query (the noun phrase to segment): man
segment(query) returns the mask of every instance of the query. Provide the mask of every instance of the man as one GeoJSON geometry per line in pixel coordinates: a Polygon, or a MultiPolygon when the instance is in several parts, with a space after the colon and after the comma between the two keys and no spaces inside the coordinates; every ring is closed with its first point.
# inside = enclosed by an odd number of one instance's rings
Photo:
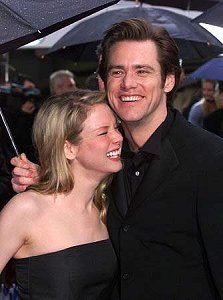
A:
{"type": "MultiPolygon", "coordinates": [[[[120,118],[125,136],[125,144],[123,153],[124,168],[113,181],[112,196],[108,211],[108,229],[120,263],[120,281],[119,294],[121,300],[204,300],[221,299],[223,295],[223,216],[223,198],[221,185],[223,170],[223,140],[188,123],[178,112],[168,108],[167,104],[179,81],[180,71],[177,47],[164,29],[154,28],[142,20],[131,19],[116,24],[107,32],[102,41],[99,53],[100,61],[99,66],[100,86],[104,85],[111,106],[120,118]]],[[[14,159],[12,164],[20,166],[14,169],[15,176],[13,180],[14,189],[21,192],[29,184],[33,182],[32,176],[37,176],[36,167],[23,156],[22,160],[14,159]],[[30,178],[19,178],[18,175],[24,175],[30,178]],[[21,166],[29,170],[21,170],[21,166]]]]}
{"type": "Polygon", "coordinates": [[[203,127],[203,121],[206,116],[215,111],[216,111],[217,107],[215,99],[215,94],[217,90],[217,82],[212,80],[203,80],[202,83],[202,95],[203,97],[197,102],[193,104],[190,110],[188,120],[193,124],[197,126],[203,127]]]}
{"type": "Polygon", "coordinates": [[[51,95],[59,95],[63,93],[71,91],[75,91],[77,89],[76,80],[76,79],[73,73],[67,70],[58,70],[50,75],[49,81],[50,91],[51,95]]]}
{"type": "Polygon", "coordinates": [[[12,156],[11,150],[10,148],[2,136],[2,129],[0,126],[0,211],[9,200],[9,199],[13,197],[14,193],[12,189],[11,182],[11,174],[10,176],[11,168],[12,166],[9,165],[9,161],[12,156]]]}
{"type": "Polygon", "coordinates": [[[222,137],[223,137],[223,81],[219,81],[219,92],[215,97],[216,104],[218,108],[217,110],[212,113],[211,113],[206,117],[204,118],[203,123],[203,128],[222,137]]]}

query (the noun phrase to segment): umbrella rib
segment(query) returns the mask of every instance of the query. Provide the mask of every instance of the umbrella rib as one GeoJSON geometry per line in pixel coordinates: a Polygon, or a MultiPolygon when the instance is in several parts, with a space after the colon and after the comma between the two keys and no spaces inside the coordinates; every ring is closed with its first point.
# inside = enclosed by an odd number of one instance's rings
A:
{"type": "Polygon", "coordinates": [[[190,11],[191,5],[191,0],[188,0],[187,5],[187,11],[190,11]]]}
{"type": "Polygon", "coordinates": [[[16,16],[22,20],[25,24],[29,26],[33,29],[39,32],[40,34],[41,32],[41,31],[27,20],[22,16],[20,15],[14,10],[6,4],[2,2],[0,4],[4,7],[9,11],[9,13],[13,12],[16,16]]]}

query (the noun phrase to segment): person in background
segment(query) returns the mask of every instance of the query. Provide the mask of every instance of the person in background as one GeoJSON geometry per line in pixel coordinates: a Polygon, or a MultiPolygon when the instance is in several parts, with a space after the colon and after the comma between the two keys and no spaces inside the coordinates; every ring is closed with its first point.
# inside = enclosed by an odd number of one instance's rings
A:
{"type": "Polygon", "coordinates": [[[9,125],[12,131],[15,141],[20,153],[25,152],[28,158],[36,162],[38,161],[35,150],[33,145],[32,136],[32,128],[35,117],[43,101],[42,97],[41,92],[36,86],[32,79],[27,76],[22,74],[17,79],[12,85],[11,90],[11,96],[10,94],[7,100],[6,115],[8,119],[9,125]]]}
{"type": "Polygon", "coordinates": [[[0,212],[4,206],[10,199],[15,194],[12,188],[11,183],[11,175],[12,167],[10,163],[10,160],[14,155],[11,150],[8,142],[4,134],[3,133],[3,127],[0,127],[0,212]]]}
{"type": "Polygon", "coordinates": [[[32,114],[37,108],[38,104],[37,101],[35,104],[34,98],[31,97],[31,95],[36,96],[40,96],[40,90],[37,89],[35,84],[33,80],[29,76],[25,74],[19,73],[15,78],[13,82],[10,84],[11,92],[11,96],[15,96],[13,97],[9,97],[7,101],[7,108],[9,111],[16,112],[20,111],[28,114],[32,114]]]}
{"type": "Polygon", "coordinates": [[[59,95],[66,92],[78,90],[77,89],[76,79],[73,73],[67,70],[58,70],[50,75],[49,79],[49,83],[50,91],[51,95],[59,95]]]}
{"type": "Polygon", "coordinates": [[[203,128],[221,137],[223,137],[223,83],[221,80],[219,83],[219,92],[215,97],[217,108],[217,110],[205,117],[203,121],[203,128]]]}
{"type": "Polygon", "coordinates": [[[194,104],[194,99],[198,97],[199,98],[200,91],[201,89],[200,84],[200,80],[196,80],[192,78],[191,78],[184,73],[184,69],[182,69],[181,77],[180,78],[180,82],[175,95],[174,95],[172,103],[173,107],[183,114],[186,119],[188,119],[187,113],[187,109],[189,111],[191,106],[194,104]]]}
{"type": "Polygon", "coordinates": [[[123,167],[120,158],[122,142],[122,137],[117,128],[117,120],[107,103],[104,93],[80,90],[52,97],[42,105],[35,120],[33,131],[35,144],[38,150],[40,165],[40,171],[38,182],[27,191],[12,198],[3,209],[0,215],[0,274],[10,257],[15,259],[17,281],[21,299],[58,299],[71,300],[75,299],[102,300],[109,300],[115,279],[117,266],[116,257],[108,236],[106,225],[106,200],[105,191],[110,181],[110,175],[118,171],[123,167]]]}
{"type": "Polygon", "coordinates": [[[188,121],[197,126],[202,127],[203,127],[203,122],[204,118],[217,109],[217,107],[215,99],[215,95],[217,91],[217,82],[212,80],[202,80],[202,97],[199,101],[192,105],[192,106],[189,113],[188,121]]]}
{"type": "Polygon", "coordinates": [[[5,154],[2,148],[2,146],[0,146],[0,211],[4,206],[14,194],[11,185],[11,173],[10,173],[5,154]]]}
{"type": "Polygon", "coordinates": [[[91,90],[99,90],[99,88],[97,76],[94,72],[93,74],[89,75],[86,79],[85,84],[85,88],[91,90]]]}
{"type": "MultiPolygon", "coordinates": [[[[223,140],[216,136],[188,122],[180,113],[169,106],[178,84],[181,71],[179,63],[178,49],[174,41],[165,29],[153,26],[142,19],[133,18],[114,24],[105,34],[100,44],[98,74],[100,82],[100,88],[104,87],[111,107],[119,117],[124,137],[122,156],[124,163],[124,168],[114,176],[111,188],[111,199],[109,203],[107,219],[108,231],[118,257],[120,266],[118,295],[112,299],[131,300],[190,300],[210,300],[223,299],[223,250],[223,220],[222,216],[223,206],[222,176],[223,172],[223,140]]],[[[14,177],[12,181],[15,191],[20,192],[37,180],[38,168],[32,163],[22,158],[22,160],[15,157],[11,162],[16,166],[13,171],[14,177]]]]}

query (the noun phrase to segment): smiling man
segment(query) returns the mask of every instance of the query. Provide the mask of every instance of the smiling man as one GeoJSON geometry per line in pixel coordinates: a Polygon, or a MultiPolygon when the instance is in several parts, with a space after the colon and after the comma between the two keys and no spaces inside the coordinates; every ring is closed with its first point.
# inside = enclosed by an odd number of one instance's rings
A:
{"type": "MultiPolygon", "coordinates": [[[[99,63],[100,87],[106,90],[110,105],[120,118],[124,136],[124,147],[123,151],[124,167],[115,177],[112,186],[111,200],[108,210],[108,229],[120,263],[120,277],[117,295],[112,299],[131,300],[210,300],[223,298],[223,219],[222,215],[223,209],[222,177],[223,171],[223,140],[189,123],[175,110],[168,106],[168,102],[171,98],[178,84],[181,71],[179,66],[178,49],[166,30],[148,25],[144,20],[131,19],[116,24],[106,32],[99,49],[99,63]]],[[[24,158],[24,162],[15,158],[12,162],[17,166],[14,171],[13,187],[17,192],[23,190],[36,179],[36,167],[24,158]]]]}
{"type": "Polygon", "coordinates": [[[196,300],[223,299],[223,233],[223,193],[221,187],[223,168],[223,141],[216,137],[188,123],[177,111],[170,108],[167,104],[178,84],[181,71],[179,63],[178,50],[174,42],[164,29],[151,27],[144,20],[131,19],[114,25],[105,35],[99,49],[100,64],[98,70],[108,96],[110,105],[120,118],[125,138],[123,153],[124,168],[113,181],[112,196],[108,212],[108,228],[120,262],[120,296],[122,300],[196,300]]]}

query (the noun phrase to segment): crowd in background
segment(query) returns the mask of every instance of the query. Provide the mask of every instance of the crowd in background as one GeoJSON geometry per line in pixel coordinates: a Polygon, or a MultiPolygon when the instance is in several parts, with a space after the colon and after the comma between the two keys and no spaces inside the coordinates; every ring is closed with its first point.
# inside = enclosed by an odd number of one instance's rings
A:
{"type": "Polygon", "coordinates": [[[223,81],[215,81],[206,79],[200,80],[195,80],[188,77],[183,77],[177,92],[173,101],[172,105],[182,113],[185,118],[193,124],[200,127],[205,129],[219,136],[223,137],[223,81]]]}

